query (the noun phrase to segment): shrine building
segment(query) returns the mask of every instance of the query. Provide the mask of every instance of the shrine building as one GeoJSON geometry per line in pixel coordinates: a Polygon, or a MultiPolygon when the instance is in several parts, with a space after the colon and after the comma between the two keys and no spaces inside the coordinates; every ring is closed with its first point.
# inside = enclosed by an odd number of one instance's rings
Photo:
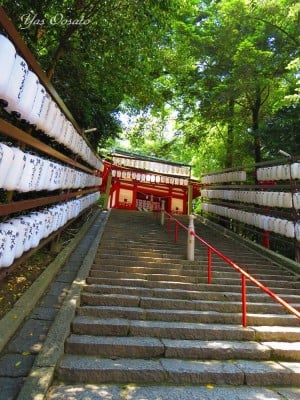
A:
{"type": "Polygon", "coordinates": [[[152,157],[144,156],[128,152],[121,150],[111,153],[109,161],[104,161],[103,183],[105,181],[106,201],[105,208],[112,208],[134,210],[153,211],[160,210],[163,200],[165,209],[167,212],[179,214],[187,214],[191,212],[193,198],[199,196],[199,192],[198,183],[191,181],[191,167],[186,164],[171,162],[152,157]]]}

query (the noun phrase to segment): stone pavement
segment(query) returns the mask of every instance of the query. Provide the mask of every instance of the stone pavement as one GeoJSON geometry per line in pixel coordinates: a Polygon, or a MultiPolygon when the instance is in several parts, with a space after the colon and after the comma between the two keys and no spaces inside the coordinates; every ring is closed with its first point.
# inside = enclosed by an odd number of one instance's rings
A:
{"type": "Polygon", "coordinates": [[[102,213],[99,209],[93,213],[73,240],[58,256],[55,260],[17,303],[12,311],[7,314],[0,322],[0,373],[0,400],[12,400],[16,399],[35,361],[43,346],[50,328],[69,292],[72,283],[76,277],[90,246],[106,218],[107,213],[102,213]]]}

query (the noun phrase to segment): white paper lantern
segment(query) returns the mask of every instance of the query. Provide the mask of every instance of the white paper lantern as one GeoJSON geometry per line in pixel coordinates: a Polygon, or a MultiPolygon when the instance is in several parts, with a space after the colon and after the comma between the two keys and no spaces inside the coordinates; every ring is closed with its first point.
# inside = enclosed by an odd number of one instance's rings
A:
{"type": "Polygon", "coordinates": [[[295,236],[295,226],[293,222],[294,221],[287,221],[285,228],[285,236],[286,236],[290,238],[294,238],[295,236]]]}
{"type": "Polygon", "coordinates": [[[11,72],[8,83],[3,94],[4,99],[8,102],[7,111],[10,112],[15,111],[24,86],[24,84],[28,69],[28,65],[23,58],[16,54],[14,63],[11,72]]]}
{"type": "Polygon", "coordinates": [[[291,171],[292,179],[300,179],[300,164],[299,162],[297,163],[293,163],[291,166],[291,171]]]}
{"type": "Polygon", "coordinates": [[[16,227],[10,224],[6,223],[0,223],[0,236],[1,240],[0,245],[1,250],[0,261],[0,267],[9,267],[13,262],[15,258],[16,249],[18,245],[19,233],[16,227]],[[3,235],[5,235],[5,239],[3,243],[3,235]]]}
{"type": "Polygon", "coordinates": [[[51,98],[49,94],[46,92],[45,91],[45,95],[42,99],[41,107],[38,120],[37,119],[36,125],[36,129],[38,129],[46,133],[46,119],[47,119],[50,106],[51,102],[51,98]]]}
{"type": "Polygon", "coordinates": [[[15,112],[18,118],[20,118],[25,121],[29,122],[30,114],[33,108],[34,103],[38,88],[39,81],[36,75],[32,71],[28,70],[25,79],[22,89],[19,95],[17,100],[14,105],[8,104],[7,109],[8,112],[15,112]]]}
{"type": "Polygon", "coordinates": [[[293,200],[294,208],[298,210],[300,209],[300,192],[297,192],[293,194],[293,200]]]}
{"type": "Polygon", "coordinates": [[[3,188],[4,182],[5,184],[6,177],[9,172],[11,168],[14,156],[14,153],[12,149],[8,146],[3,143],[0,143],[0,188],[3,188]]]}
{"type": "Polygon", "coordinates": [[[52,131],[56,116],[58,112],[58,108],[56,104],[51,97],[47,100],[49,101],[47,112],[45,117],[43,120],[43,124],[42,128],[43,130],[48,136],[53,137],[52,131]]]}
{"type": "Polygon", "coordinates": [[[18,148],[14,147],[12,147],[13,155],[13,159],[11,167],[9,170],[3,183],[3,188],[7,190],[14,190],[18,189],[19,184],[23,171],[25,167],[25,159],[26,161],[25,153],[18,148]]]}
{"type": "Polygon", "coordinates": [[[25,245],[28,229],[27,225],[23,223],[20,219],[16,218],[13,218],[8,221],[8,223],[14,226],[19,234],[19,236],[17,245],[15,249],[15,258],[18,258],[24,253],[25,249],[25,245]]]}
{"type": "Polygon", "coordinates": [[[38,165],[39,160],[38,157],[32,154],[28,153],[24,153],[25,163],[18,185],[19,186],[15,189],[21,192],[28,192],[34,190],[34,184],[36,177],[38,165]]]}
{"type": "Polygon", "coordinates": [[[46,91],[44,87],[41,83],[38,83],[38,87],[32,109],[28,117],[28,121],[31,125],[36,126],[39,124],[40,119],[44,102],[45,101],[46,91]]]}
{"type": "Polygon", "coordinates": [[[298,221],[295,226],[295,236],[298,242],[299,240],[300,242],[300,221],[298,221]]]}
{"type": "Polygon", "coordinates": [[[8,38],[1,34],[0,35],[0,98],[7,107],[7,102],[5,99],[10,76],[15,61],[15,57],[16,53],[15,48],[12,42],[8,38]]]}

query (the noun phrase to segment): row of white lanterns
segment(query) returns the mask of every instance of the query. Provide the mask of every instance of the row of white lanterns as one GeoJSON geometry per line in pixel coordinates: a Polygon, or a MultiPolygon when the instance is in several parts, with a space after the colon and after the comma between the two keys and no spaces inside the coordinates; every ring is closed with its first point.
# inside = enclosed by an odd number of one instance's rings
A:
{"type": "Polygon", "coordinates": [[[260,229],[271,231],[289,238],[293,238],[296,236],[297,240],[300,240],[300,220],[295,224],[293,221],[282,219],[260,214],[248,212],[231,208],[216,205],[207,203],[203,203],[202,207],[205,212],[213,213],[224,217],[233,219],[242,222],[246,224],[255,226],[260,229]]]}
{"type": "Polygon", "coordinates": [[[100,177],[77,170],[68,167],[27,152],[22,151],[16,147],[10,147],[0,142],[0,188],[7,190],[15,190],[21,192],[47,190],[51,191],[59,189],[71,189],[95,186],[101,185],[102,180],[100,177]]]}
{"type": "Polygon", "coordinates": [[[291,208],[300,209],[300,191],[293,194],[290,192],[280,192],[264,191],[224,190],[202,189],[201,192],[202,197],[212,199],[224,199],[224,200],[241,202],[255,204],[263,206],[275,207],[284,208],[291,208]]]}
{"type": "Polygon", "coordinates": [[[258,181],[279,180],[300,179],[300,162],[295,162],[297,163],[273,166],[261,168],[257,169],[257,177],[258,181]]]}
{"type": "Polygon", "coordinates": [[[161,174],[177,175],[190,177],[190,167],[186,166],[181,166],[163,163],[152,161],[138,159],[122,157],[118,156],[113,156],[113,162],[115,165],[133,168],[140,169],[151,171],[161,174]]]}
{"type": "Polygon", "coordinates": [[[175,177],[171,177],[163,175],[147,174],[145,174],[138,172],[127,170],[119,170],[113,169],[112,172],[112,176],[124,179],[142,181],[140,182],[168,184],[183,186],[187,186],[188,184],[188,179],[186,179],[175,177]]]}
{"type": "Polygon", "coordinates": [[[239,182],[246,181],[247,177],[247,175],[245,171],[233,171],[231,172],[221,173],[209,175],[206,175],[202,177],[202,183],[207,184],[219,183],[228,182],[239,182]]]}
{"type": "Polygon", "coordinates": [[[67,119],[51,96],[47,92],[44,86],[40,83],[38,78],[35,73],[30,70],[25,60],[17,54],[13,43],[3,35],[0,34],[0,99],[4,103],[6,111],[15,115],[43,132],[60,143],[64,145],[73,152],[81,156],[81,158],[96,169],[103,170],[103,162],[93,152],[89,147],[83,138],[76,130],[71,122],[67,119]]]}
{"type": "Polygon", "coordinates": [[[5,222],[0,223],[0,268],[8,267],[25,252],[32,248],[37,247],[41,240],[47,237],[64,225],[71,219],[76,217],[85,209],[93,204],[99,199],[100,193],[96,192],[86,196],[60,204],[38,211],[27,214],[10,219],[5,222]]]}

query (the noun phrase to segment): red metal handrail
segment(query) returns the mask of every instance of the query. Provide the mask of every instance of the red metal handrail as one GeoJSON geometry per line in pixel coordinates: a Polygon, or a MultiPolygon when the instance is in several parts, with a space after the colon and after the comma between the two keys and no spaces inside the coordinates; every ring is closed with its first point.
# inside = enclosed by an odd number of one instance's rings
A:
{"type": "Polygon", "coordinates": [[[242,298],[242,324],[245,328],[247,325],[247,303],[246,280],[248,279],[277,302],[282,305],[285,309],[298,318],[300,318],[300,312],[269,289],[239,266],[221,252],[207,242],[193,231],[189,232],[188,227],[187,227],[166,211],[162,211],[167,215],[168,219],[168,230],[170,230],[170,223],[173,219],[175,223],[175,241],[178,242],[178,225],[184,229],[193,236],[208,249],[207,278],[207,283],[210,284],[212,283],[212,254],[215,254],[225,261],[228,265],[232,266],[235,270],[241,274],[242,298]]]}

